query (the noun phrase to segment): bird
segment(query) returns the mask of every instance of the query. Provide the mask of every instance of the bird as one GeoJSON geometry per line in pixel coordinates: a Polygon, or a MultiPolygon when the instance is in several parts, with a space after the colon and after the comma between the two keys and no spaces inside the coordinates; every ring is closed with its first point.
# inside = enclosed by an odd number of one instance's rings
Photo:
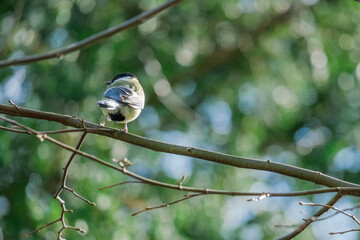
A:
{"type": "MultiPolygon", "coordinates": [[[[131,73],[126,72],[117,75],[110,81],[104,82],[108,86],[103,96],[103,99],[97,102],[98,105],[102,110],[105,116],[109,121],[113,121],[119,123],[124,123],[125,125],[123,131],[128,133],[127,123],[132,121],[136,119],[144,108],[145,102],[145,95],[142,87],[140,83],[135,75],[131,73]]],[[[104,126],[106,122],[103,122],[99,125],[104,126]]]]}

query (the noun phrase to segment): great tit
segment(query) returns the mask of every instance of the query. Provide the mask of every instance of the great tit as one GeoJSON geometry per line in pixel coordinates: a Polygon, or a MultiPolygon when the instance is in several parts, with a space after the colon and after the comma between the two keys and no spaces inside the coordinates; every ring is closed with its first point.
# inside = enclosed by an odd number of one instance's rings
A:
{"type": "Polygon", "coordinates": [[[133,121],[139,116],[141,112],[144,107],[145,101],[145,95],[143,89],[138,80],[136,76],[130,73],[123,73],[117,75],[110,81],[105,82],[106,85],[109,85],[105,92],[103,96],[103,100],[97,101],[98,105],[102,110],[104,114],[109,121],[114,121],[120,123],[125,123],[124,131],[128,133],[127,123],[133,121]]]}

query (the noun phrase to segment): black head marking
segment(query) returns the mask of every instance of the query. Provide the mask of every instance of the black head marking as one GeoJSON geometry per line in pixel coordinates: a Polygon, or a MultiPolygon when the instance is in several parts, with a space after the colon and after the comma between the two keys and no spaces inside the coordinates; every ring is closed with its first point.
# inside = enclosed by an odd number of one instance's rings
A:
{"type": "Polygon", "coordinates": [[[126,73],[122,73],[115,76],[111,81],[112,84],[115,80],[117,80],[123,78],[136,78],[135,75],[131,74],[132,73],[124,72],[126,73]]]}
{"type": "Polygon", "coordinates": [[[119,121],[117,122],[124,121],[125,119],[125,117],[119,112],[117,112],[112,114],[110,113],[109,112],[110,119],[113,121],[119,121]]]}

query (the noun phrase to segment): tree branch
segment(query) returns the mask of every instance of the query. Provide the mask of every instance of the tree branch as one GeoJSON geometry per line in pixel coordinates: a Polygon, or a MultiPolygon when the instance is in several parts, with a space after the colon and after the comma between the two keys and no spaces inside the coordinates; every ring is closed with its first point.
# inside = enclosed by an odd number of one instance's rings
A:
{"type": "MultiPolygon", "coordinates": [[[[64,189],[69,191],[69,192],[73,193],[74,196],[84,201],[90,205],[95,206],[96,204],[83,197],[77,193],[71,188],[67,186],[66,187],[66,182],[70,165],[72,162],[74,158],[77,153],[73,151],[66,164],[66,165],[63,170],[64,170],[62,181],[61,185],[58,190],[54,196],[54,197],[56,200],[64,189]]],[[[77,151],[81,146],[84,141],[87,134],[85,127],[83,130],[84,131],[80,138],[76,147],[77,151]]],[[[46,134],[42,132],[41,134],[43,135],[46,134]]]]}
{"type": "Polygon", "coordinates": [[[205,195],[202,193],[198,193],[200,194],[194,194],[185,196],[185,197],[169,203],[153,207],[147,207],[144,209],[140,211],[133,213],[132,216],[135,216],[143,212],[152,210],[162,208],[168,207],[175,204],[189,199],[195,197],[205,195]]]}
{"type": "Polygon", "coordinates": [[[310,203],[300,202],[299,204],[301,205],[316,206],[326,207],[335,211],[341,213],[346,216],[351,218],[359,225],[360,225],[360,221],[353,215],[348,213],[343,210],[342,210],[330,205],[318,204],[314,203],[310,203]]]}
{"type": "Polygon", "coordinates": [[[170,144],[123,132],[124,131],[103,127],[99,128],[100,125],[81,120],[74,116],[63,115],[49,112],[38,111],[20,107],[16,108],[12,106],[4,105],[0,104],[0,113],[10,115],[58,122],[66,126],[70,126],[76,128],[87,128],[87,132],[104,136],[119,140],[156,151],[169,153],[197,158],[209,161],[237,167],[268,171],[277,173],[291,177],[301,179],[329,187],[353,187],[358,188],[360,185],[335,178],[317,171],[308,170],[303,168],[275,162],[234,156],[192,147],[170,144]]]}
{"type": "Polygon", "coordinates": [[[343,234],[351,232],[356,232],[360,231],[360,229],[350,229],[345,231],[339,232],[330,232],[329,235],[343,234]]]}
{"type": "Polygon", "coordinates": [[[32,62],[38,61],[55,58],[59,58],[69,53],[79,50],[109,37],[124,30],[138,25],[143,23],[157,14],[162,11],[166,9],[183,1],[184,0],[169,0],[164,3],[153,9],[140,14],[116,26],[112,27],[100,32],[90,36],[80,41],[58,50],[46,53],[27,56],[22,58],[10,59],[0,61],[0,69],[8,66],[24,64],[32,62]]]}
{"type": "MultiPolygon", "coordinates": [[[[134,183],[142,183],[162,187],[189,192],[192,192],[206,194],[216,194],[220,195],[241,196],[259,196],[259,200],[265,198],[261,196],[272,197],[285,197],[300,196],[318,194],[328,193],[333,192],[341,193],[341,195],[348,195],[359,196],[360,188],[356,187],[337,187],[322,189],[318,189],[302,191],[284,193],[280,193],[248,192],[239,192],[235,191],[219,190],[204,188],[200,188],[188,187],[178,184],[171,184],[158,181],[147,178],[132,172],[127,169],[124,165],[120,165],[120,168],[110,164],[101,159],[87,153],[83,152],[76,148],[71,147],[40,132],[30,128],[15,121],[4,117],[0,115],[0,118],[12,124],[16,125],[25,130],[29,133],[38,137],[40,141],[47,140],[67,150],[80,155],[107,167],[109,167],[122,173],[140,181],[129,181],[113,184],[99,189],[102,190],[112,187],[125,184],[134,183]]],[[[251,199],[251,201],[257,201],[255,200],[251,199]]],[[[87,129],[88,132],[91,129],[87,129]]],[[[78,146],[81,141],[79,141],[78,146]]]]}
{"type": "Polygon", "coordinates": [[[304,196],[309,195],[329,193],[333,192],[340,193],[347,195],[357,194],[360,190],[359,188],[345,187],[341,187],[321,189],[316,189],[303,191],[287,192],[280,193],[264,192],[245,192],[222,190],[203,188],[189,187],[181,185],[182,186],[162,182],[147,178],[125,169],[125,170],[121,170],[124,174],[139,180],[137,181],[126,181],[103,187],[99,188],[99,190],[103,190],[122,185],[129,184],[144,184],[182,191],[206,194],[222,195],[235,196],[257,196],[256,198],[248,199],[248,201],[259,201],[266,198],[275,197],[285,197],[304,196]]]}
{"type": "MultiPolygon", "coordinates": [[[[322,221],[333,217],[340,213],[341,212],[336,212],[328,216],[316,219],[316,221],[322,221]]],[[[356,206],[350,208],[342,209],[342,211],[353,211],[355,209],[360,208],[360,204],[359,204],[355,205],[356,206]]]]}
{"type": "MultiPolygon", "coordinates": [[[[86,128],[83,120],[79,120],[82,122],[84,129],[84,133],[78,144],[76,148],[71,147],[63,143],[52,138],[47,135],[21,124],[15,121],[2,116],[0,116],[0,119],[15,125],[27,131],[27,133],[34,135],[41,141],[47,140],[63,148],[73,152],[73,153],[69,159],[68,164],[72,159],[72,157],[78,154],[103,165],[111,168],[121,172],[126,175],[128,175],[141,181],[147,182],[148,184],[168,187],[184,191],[194,189],[192,190],[198,191],[198,189],[191,188],[182,186],[183,178],[178,185],[174,185],[160,182],[143,177],[129,171],[125,167],[123,161],[119,161],[120,168],[112,165],[94,156],[78,150],[87,131],[92,130],[86,128]]],[[[347,194],[342,193],[342,188],[335,188],[338,192],[329,202],[312,217],[308,218],[305,223],[300,226],[293,232],[279,239],[291,239],[300,233],[309,225],[324,213],[342,197],[347,194]]],[[[61,221],[63,226],[58,233],[59,239],[62,239],[61,236],[63,229],[73,229],[82,232],[84,231],[80,229],[66,225],[64,218],[64,213],[70,211],[65,208],[65,203],[59,196],[58,192],[56,198],[60,201],[62,208],[61,221]]],[[[191,195],[168,204],[161,205],[156,207],[147,208],[141,211],[134,214],[135,215],[141,212],[164,207],[186,200],[192,197],[198,196],[211,193],[209,189],[204,189],[206,191],[191,195]]],[[[272,196],[270,193],[259,193],[257,199],[251,199],[251,201],[258,201],[264,198],[272,196]]],[[[41,230],[41,229],[58,221],[56,220],[32,232],[36,232],[41,230]]],[[[237,195],[244,195],[249,193],[240,193],[237,195]]],[[[217,190],[213,190],[215,195],[215,191],[219,193],[221,192],[217,190]]],[[[352,189],[350,190],[359,190],[358,188],[352,189]]],[[[285,193],[285,195],[289,195],[292,193],[285,193]]],[[[320,192],[324,190],[316,190],[320,192]]],[[[78,196],[74,193],[76,197],[80,197],[78,196]]],[[[64,188],[68,189],[66,186],[64,188]]],[[[64,186],[64,179],[63,184],[64,186]]]]}
{"type": "MultiPolygon", "coordinates": [[[[292,239],[303,231],[313,222],[319,217],[323,214],[329,210],[329,208],[327,207],[323,207],[311,217],[305,220],[305,222],[299,226],[296,230],[289,234],[278,239],[279,240],[288,240],[292,239]]],[[[326,205],[328,206],[332,206],[343,196],[341,193],[337,193],[326,205]]]]}

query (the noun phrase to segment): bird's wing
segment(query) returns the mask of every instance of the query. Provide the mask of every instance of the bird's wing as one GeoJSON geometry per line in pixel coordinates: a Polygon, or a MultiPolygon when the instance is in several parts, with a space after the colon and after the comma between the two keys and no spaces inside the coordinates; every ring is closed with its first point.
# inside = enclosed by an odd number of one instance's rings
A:
{"type": "Polygon", "coordinates": [[[143,109],[144,105],[144,102],[140,95],[138,94],[132,89],[126,86],[117,86],[110,88],[104,93],[104,97],[118,101],[120,103],[124,103],[134,108],[138,108],[143,109]]]}

